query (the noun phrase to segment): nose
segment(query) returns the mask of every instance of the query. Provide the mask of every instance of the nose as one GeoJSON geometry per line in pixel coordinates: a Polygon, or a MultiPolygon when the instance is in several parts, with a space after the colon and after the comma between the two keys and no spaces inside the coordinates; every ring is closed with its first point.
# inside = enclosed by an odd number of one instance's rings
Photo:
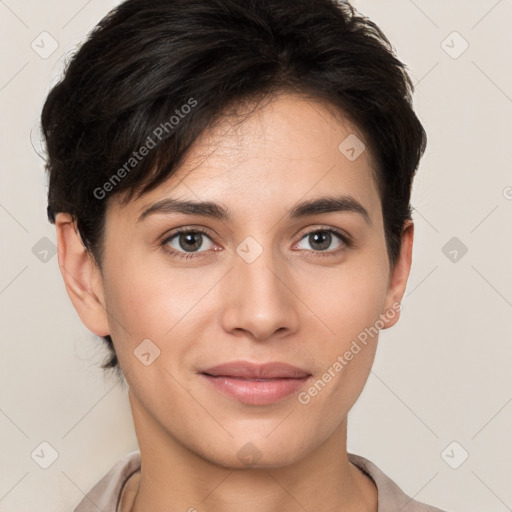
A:
{"type": "Polygon", "coordinates": [[[233,256],[233,267],[223,281],[223,288],[222,321],[224,329],[232,334],[248,333],[257,340],[265,340],[275,335],[285,335],[297,331],[299,321],[298,312],[300,301],[294,290],[293,277],[286,266],[286,261],[273,253],[272,249],[264,249],[255,261],[249,262],[235,252],[233,256]]]}

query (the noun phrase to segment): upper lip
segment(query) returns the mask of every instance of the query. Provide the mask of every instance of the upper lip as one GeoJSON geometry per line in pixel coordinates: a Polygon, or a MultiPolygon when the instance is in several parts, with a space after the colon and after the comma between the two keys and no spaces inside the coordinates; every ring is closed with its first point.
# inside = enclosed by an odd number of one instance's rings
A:
{"type": "Polygon", "coordinates": [[[311,375],[311,374],[297,367],[281,362],[272,362],[261,364],[257,364],[246,361],[232,361],[209,368],[200,372],[212,376],[220,376],[244,378],[250,379],[252,378],[261,379],[284,378],[303,378],[311,375]]]}

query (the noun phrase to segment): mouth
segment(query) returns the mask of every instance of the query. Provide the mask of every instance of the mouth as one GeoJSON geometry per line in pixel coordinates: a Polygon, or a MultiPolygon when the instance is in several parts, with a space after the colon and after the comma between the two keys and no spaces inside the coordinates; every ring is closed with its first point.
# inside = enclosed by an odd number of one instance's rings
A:
{"type": "Polygon", "coordinates": [[[234,361],[225,363],[199,371],[212,377],[218,376],[247,379],[267,379],[290,378],[303,378],[312,374],[296,366],[280,362],[256,363],[252,363],[248,361],[234,361]]]}
{"type": "Polygon", "coordinates": [[[298,392],[304,387],[310,376],[298,378],[253,379],[225,376],[214,376],[203,373],[201,375],[210,385],[215,390],[223,394],[240,402],[251,405],[266,405],[281,401],[287,397],[298,392]]]}
{"type": "Polygon", "coordinates": [[[296,393],[305,386],[312,376],[312,374],[297,367],[282,363],[253,364],[246,361],[236,361],[216,366],[200,372],[199,375],[206,381],[210,388],[240,402],[251,405],[266,405],[278,402],[296,393]]]}
{"type": "Polygon", "coordinates": [[[206,373],[202,373],[202,375],[215,378],[227,378],[235,380],[247,381],[258,382],[264,382],[280,380],[288,379],[289,380],[295,380],[305,378],[305,376],[298,378],[285,377],[265,378],[252,378],[240,377],[229,375],[213,375],[206,373]]]}

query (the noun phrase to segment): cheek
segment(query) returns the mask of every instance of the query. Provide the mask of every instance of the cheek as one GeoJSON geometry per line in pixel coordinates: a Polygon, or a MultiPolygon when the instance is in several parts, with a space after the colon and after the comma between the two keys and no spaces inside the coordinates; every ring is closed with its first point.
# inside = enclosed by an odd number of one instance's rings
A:
{"type": "Polygon", "coordinates": [[[336,295],[336,299],[330,301],[324,311],[328,311],[326,322],[334,333],[327,338],[324,347],[324,372],[330,373],[324,377],[334,389],[343,389],[343,394],[350,396],[358,393],[364,384],[373,362],[379,333],[379,321],[382,303],[384,298],[381,291],[370,286],[366,286],[359,281],[357,287],[347,288],[336,295]]]}
{"type": "Polygon", "coordinates": [[[311,417],[324,418],[321,427],[312,424],[308,435],[314,436],[317,428],[321,428],[324,435],[329,435],[329,431],[336,428],[351,408],[361,393],[369,375],[375,356],[379,331],[377,322],[380,317],[381,309],[385,296],[385,290],[379,283],[378,272],[357,273],[347,272],[347,274],[331,281],[331,285],[326,289],[327,293],[316,295],[316,306],[324,323],[329,327],[329,331],[323,328],[321,332],[329,332],[325,336],[316,336],[317,342],[322,344],[316,355],[322,367],[311,384],[299,398],[300,405],[311,417]]]}
{"type": "Polygon", "coordinates": [[[311,287],[308,296],[316,303],[315,309],[330,329],[333,339],[335,339],[339,349],[366,328],[374,324],[379,319],[386,297],[388,272],[385,261],[377,257],[378,253],[370,254],[363,257],[354,257],[346,262],[346,265],[341,265],[337,271],[328,273],[322,283],[317,281],[318,286],[311,287]],[[311,290],[316,290],[312,296],[311,290]]]}
{"type": "MultiPolygon", "coordinates": [[[[162,352],[171,340],[180,339],[180,344],[173,343],[173,350],[185,349],[188,342],[182,332],[194,330],[191,326],[195,324],[205,324],[200,316],[206,302],[205,297],[219,279],[205,268],[179,269],[172,269],[163,263],[150,265],[135,257],[127,257],[110,261],[119,261],[114,265],[110,265],[107,271],[109,277],[105,284],[105,295],[110,318],[110,327],[116,350],[121,360],[131,363],[128,357],[144,339],[151,339],[162,352]]],[[[193,333],[189,332],[190,338],[194,339],[193,333]]]]}
{"type": "MultiPolygon", "coordinates": [[[[323,365],[322,374],[325,378],[326,387],[331,388],[326,394],[336,395],[335,401],[343,411],[352,405],[364,386],[373,362],[377,345],[382,309],[385,302],[387,287],[387,262],[380,251],[376,250],[348,260],[346,265],[341,265],[337,273],[330,273],[321,284],[322,293],[318,291],[313,295],[309,295],[312,301],[311,308],[319,312],[319,317],[329,329],[321,328],[327,335],[322,337],[322,358],[323,365]]],[[[321,382],[318,387],[323,390],[321,382]]]]}

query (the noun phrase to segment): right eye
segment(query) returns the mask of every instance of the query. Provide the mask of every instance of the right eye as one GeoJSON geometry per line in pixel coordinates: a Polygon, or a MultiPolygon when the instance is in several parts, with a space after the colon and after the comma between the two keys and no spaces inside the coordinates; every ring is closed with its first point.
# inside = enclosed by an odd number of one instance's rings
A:
{"type": "Polygon", "coordinates": [[[191,259],[198,253],[205,252],[207,251],[198,251],[204,244],[205,238],[209,240],[210,246],[206,248],[206,250],[211,249],[214,244],[210,237],[205,233],[207,232],[199,228],[189,229],[185,229],[181,228],[173,233],[162,241],[162,243],[167,253],[173,257],[191,259]]]}

